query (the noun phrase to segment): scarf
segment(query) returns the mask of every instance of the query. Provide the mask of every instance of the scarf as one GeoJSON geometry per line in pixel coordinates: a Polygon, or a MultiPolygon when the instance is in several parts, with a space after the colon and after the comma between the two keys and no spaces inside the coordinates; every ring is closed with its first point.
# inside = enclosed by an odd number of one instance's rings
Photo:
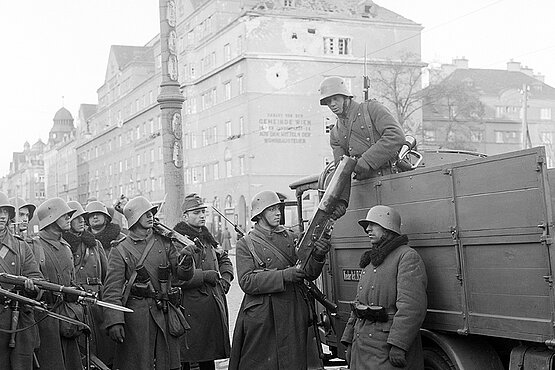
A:
{"type": "Polygon", "coordinates": [[[100,241],[103,247],[107,251],[109,251],[111,247],[110,242],[117,239],[121,231],[121,227],[117,224],[113,223],[108,223],[105,228],[105,229],[98,233],[93,234],[96,239],[100,241]]]}
{"type": "Polygon", "coordinates": [[[401,236],[396,236],[392,239],[386,240],[379,243],[378,245],[372,246],[372,248],[364,253],[361,257],[360,262],[360,267],[364,268],[371,263],[375,267],[376,267],[383,263],[383,262],[388,255],[397,248],[408,243],[408,237],[405,235],[399,235],[401,236]]]}
{"type": "Polygon", "coordinates": [[[175,225],[174,230],[183,235],[188,236],[192,241],[196,236],[201,240],[207,241],[210,244],[215,248],[219,245],[210,233],[208,229],[204,226],[199,228],[195,228],[191,226],[185,222],[182,221],[175,225]]]}
{"type": "Polygon", "coordinates": [[[64,240],[68,242],[70,245],[72,252],[75,253],[78,249],[82,242],[86,248],[94,248],[96,245],[96,240],[93,234],[85,230],[79,235],[74,234],[68,231],[63,232],[62,236],[64,240]]]}

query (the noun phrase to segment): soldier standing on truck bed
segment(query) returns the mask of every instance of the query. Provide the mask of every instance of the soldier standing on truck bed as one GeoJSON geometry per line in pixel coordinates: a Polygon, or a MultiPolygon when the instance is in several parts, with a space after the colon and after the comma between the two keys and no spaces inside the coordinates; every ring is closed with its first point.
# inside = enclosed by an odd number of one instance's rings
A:
{"type": "MultiPolygon", "coordinates": [[[[337,117],[337,123],[330,132],[330,144],[333,152],[336,167],[343,155],[357,157],[357,163],[354,171],[356,180],[362,180],[391,173],[391,163],[395,161],[398,153],[405,141],[405,135],[398,121],[385,106],[374,99],[359,103],[354,100],[352,94],[341,77],[332,76],[324,79],[320,86],[320,105],[326,105],[337,117]]],[[[333,214],[333,218],[337,219],[346,213],[350,192],[350,186],[347,186],[333,214]]]]}
{"type": "Polygon", "coordinates": [[[360,266],[363,270],[357,289],[356,301],[351,304],[352,311],[344,331],[341,341],[347,348],[346,358],[350,365],[350,369],[378,369],[383,370],[401,368],[416,370],[424,369],[422,346],[419,330],[426,314],[427,304],[426,288],[427,280],[424,264],[418,253],[407,245],[408,239],[406,235],[402,235],[400,230],[401,220],[400,215],[391,207],[380,205],[371,208],[365,219],[359,220],[361,226],[368,235],[373,246],[361,256],[360,266]]]}

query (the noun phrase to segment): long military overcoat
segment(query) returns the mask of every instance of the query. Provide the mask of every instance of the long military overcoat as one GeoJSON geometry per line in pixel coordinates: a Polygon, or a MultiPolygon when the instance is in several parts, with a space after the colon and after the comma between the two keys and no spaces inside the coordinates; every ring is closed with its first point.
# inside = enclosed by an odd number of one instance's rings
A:
{"type": "MultiPolygon", "coordinates": [[[[0,369],[21,370],[27,370],[32,368],[33,364],[33,350],[39,345],[38,332],[37,326],[33,326],[34,320],[33,310],[27,306],[22,306],[20,309],[19,320],[17,328],[20,329],[28,327],[28,329],[17,333],[15,336],[15,348],[11,349],[8,346],[11,335],[6,333],[0,333],[0,369]]],[[[14,275],[19,275],[31,278],[42,279],[42,275],[39,270],[38,265],[34,257],[31,249],[26,242],[8,232],[0,242],[0,272],[5,272],[14,275]]],[[[12,313],[10,306],[6,306],[2,304],[0,307],[0,328],[7,330],[11,329],[12,313]]],[[[2,284],[2,288],[12,290],[13,286],[2,284]]]]}
{"type": "MultiPolygon", "coordinates": [[[[306,294],[302,283],[284,283],[283,270],[293,265],[282,262],[271,249],[253,239],[255,252],[265,264],[264,268],[257,263],[243,238],[238,242],[236,262],[239,285],[245,293],[236,322],[229,367],[230,370],[249,370],[253,369],[276,370],[306,370],[309,350],[307,340],[309,325],[309,310],[306,299],[306,294]]],[[[275,246],[289,256],[292,261],[296,261],[295,244],[295,234],[279,226],[278,232],[266,230],[257,225],[248,235],[262,238],[275,246]]],[[[311,258],[307,266],[308,278],[312,280],[318,277],[321,272],[323,264],[311,258]]]]}
{"type": "Polygon", "coordinates": [[[422,349],[419,330],[426,314],[427,302],[426,292],[427,280],[424,264],[417,251],[405,245],[394,249],[377,268],[371,263],[364,268],[357,289],[356,301],[366,305],[378,305],[386,308],[389,315],[389,322],[372,322],[362,319],[358,319],[351,314],[341,340],[345,344],[351,343],[352,347],[350,368],[356,370],[368,370],[372,369],[389,370],[399,369],[392,366],[389,360],[389,350],[392,344],[407,351],[406,358],[409,365],[404,369],[415,370],[420,370],[424,369],[422,349]]]}
{"type": "MultiPolygon", "coordinates": [[[[154,361],[156,357],[156,370],[179,369],[181,365],[180,361],[179,338],[170,335],[168,331],[168,315],[158,308],[153,298],[134,297],[132,294],[125,305],[135,311],[128,313],[107,309],[105,311],[104,325],[106,329],[116,324],[123,324],[125,332],[124,343],[117,343],[113,369],[128,370],[152,370],[154,366],[154,361]]],[[[158,266],[170,264],[172,268],[172,273],[176,274],[177,258],[177,252],[169,240],[155,233],[150,232],[146,238],[138,236],[131,230],[129,235],[119,246],[112,249],[108,258],[108,268],[103,297],[106,302],[122,305],[122,294],[125,285],[134,271],[141,256],[150,240],[154,238],[154,245],[147,256],[144,265],[147,269],[152,283],[156,290],[160,290],[160,284],[158,280],[158,266]]]]}
{"type": "MultiPolygon", "coordinates": [[[[72,286],[75,279],[75,275],[72,252],[68,243],[62,238],[61,233],[55,232],[48,228],[43,230],[39,231],[38,238],[33,239],[32,249],[41,271],[46,280],[53,283],[66,286],[72,286]]],[[[50,317],[47,317],[39,321],[40,347],[37,353],[38,360],[41,368],[48,369],[73,370],[82,368],[80,353],[77,338],[69,338],[63,337],[60,333],[60,325],[58,320],[50,317]]],[[[51,308],[52,302],[48,302],[51,308]]],[[[36,315],[40,319],[42,315],[36,315]]]]}
{"type": "MultiPolygon", "coordinates": [[[[181,286],[183,293],[182,303],[186,317],[191,327],[188,335],[181,338],[181,362],[202,362],[212,360],[228,358],[230,353],[229,324],[229,316],[226,295],[220,282],[215,286],[203,282],[203,271],[208,270],[219,271],[220,275],[225,276],[231,281],[233,277],[233,268],[230,258],[224,250],[217,250],[211,241],[201,235],[199,238],[203,246],[194,256],[195,266],[193,278],[181,286]]],[[[179,224],[174,229],[192,238],[196,236],[186,232],[187,228],[179,224]]]]}

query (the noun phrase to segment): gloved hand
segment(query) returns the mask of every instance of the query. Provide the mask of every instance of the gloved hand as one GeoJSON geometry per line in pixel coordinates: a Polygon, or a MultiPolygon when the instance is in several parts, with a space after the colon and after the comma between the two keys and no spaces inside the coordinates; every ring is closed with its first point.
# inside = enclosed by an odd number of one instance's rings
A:
{"type": "Polygon", "coordinates": [[[227,294],[228,293],[231,286],[231,279],[229,275],[224,273],[222,276],[222,278],[220,281],[221,284],[225,294],[227,294]]]}
{"type": "Polygon", "coordinates": [[[365,159],[361,157],[357,159],[357,162],[354,170],[355,174],[354,178],[358,180],[361,180],[369,178],[369,175],[372,169],[371,167],[365,159]]]}
{"type": "Polygon", "coordinates": [[[396,346],[392,345],[389,354],[389,360],[394,367],[398,367],[401,368],[406,366],[407,365],[406,356],[406,351],[396,346]]]}
{"type": "Polygon", "coordinates": [[[207,270],[203,271],[203,281],[208,284],[215,287],[220,277],[218,272],[214,270],[207,270]]]}
{"type": "Polygon", "coordinates": [[[349,366],[351,362],[351,358],[352,344],[348,344],[346,350],[346,361],[349,366]]]}
{"type": "Polygon", "coordinates": [[[116,324],[108,328],[108,336],[114,341],[118,343],[123,343],[125,337],[125,333],[123,324],[116,324]]]}
{"type": "Polygon", "coordinates": [[[299,269],[295,267],[290,267],[283,270],[282,271],[284,282],[289,283],[297,283],[302,281],[306,275],[304,271],[299,269]]]}
{"type": "Polygon", "coordinates": [[[323,238],[314,242],[314,248],[313,252],[312,252],[315,259],[320,262],[324,261],[326,255],[329,251],[331,246],[331,243],[329,239],[323,238]]]}
{"type": "Polygon", "coordinates": [[[347,209],[347,205],[345,201],[344,200],[340,200],[333,211],[331,217],[334,220],[336,220],[343,216],[346,212],[347,209]]]}

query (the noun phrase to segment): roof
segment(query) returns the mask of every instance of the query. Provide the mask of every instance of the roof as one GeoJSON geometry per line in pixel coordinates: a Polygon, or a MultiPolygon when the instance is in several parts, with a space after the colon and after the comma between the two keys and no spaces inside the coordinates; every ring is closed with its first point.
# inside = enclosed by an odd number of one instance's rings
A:
{"type": "Polygon", "coordinates": [[[62,107],[56,112],[54,117],[53,119],[54,121],[67,120],[73,120],[73,118],[70,112],[64,107],[62,107]]]}
{"type": "Polygon", "coordinates": [[[494,95],[498,96],[508,89],[521,89],[525,83],[533,88],[531,92],[534,99],[555,99],[555,89],[541,81],[522,72],[490,69],[457,69],[448,76],[444,81],[471,81],[478,90],[485,95],[494,95]]]}
{"type": "Polygon", "coordinates": [[[86,120],[91,116],[96,113],[97,108],[97,104],[81,104],[79,109],[80,115],[82,119],[86,120]]]}
{"type": "Polygon", "coordinates": [[[132,61],[138,61],[153,62],[152,55],[147,53],[150,49],[149,47],[141,46],[112,45],[111,49],[116,59],[118,66],[122,68],[132,61]]]}

